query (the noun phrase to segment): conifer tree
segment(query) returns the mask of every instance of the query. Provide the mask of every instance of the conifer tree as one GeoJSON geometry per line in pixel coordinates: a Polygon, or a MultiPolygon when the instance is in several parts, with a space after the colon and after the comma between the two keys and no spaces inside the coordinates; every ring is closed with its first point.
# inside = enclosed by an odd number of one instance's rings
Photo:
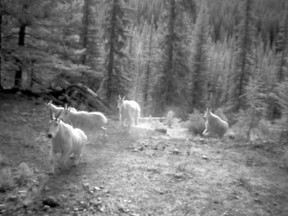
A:
{"type": "Polygon", "coordinates": [[[159,66],[160,73],[157,74],[156,81],[153,91],[153,97],[155,114],[161,114],[166,111],[167,108],[175,106],[181,109],[187,107],[187,96],[185,91],[187,83],[187,75],[190,70],[189,60],[190,54],[190,50],[188,45],[191,41],[190,33],[191,27],[191,18],[187,15],[191,12],[184,7],[183,2],[172,0],[166,2],[165,8],[166,12],[164,16],[162,17],[164,24],[159,31],[164,32],[159,43],[160,47],[159,47],[162,52],[159,61],[160,68],[159,66]]]}
{"type": "Polygon", "coordinates": [[[104,49],[103,51],[104,46],[102,46],[103,42],[101,32],[102,31],[101,24],[103,20],[103,7],[102,9],[103,4],[98,0],[85,0],[83,7],[83,16],[82,20],[83,24],[81,37],[82,47],[84,51],[81,57],[81,63],[87,66],[92,69],[89,76],[90,82],[90,88],[96,92],[100,86],[100,81],[104,75],[103,70],[103,55],[104,49]]]}
{"type": "Polygon", "coordinates": [[[2,60],[3,56],[2,51],[2,12],[3,14],[2,7],[2,0],[0,3],[0,91],[2,88],[2,60]]]}
{"type": "Polygon", "coordinates": [[[95,70],[99,72],[100,71],[101,71],[100,67],[102,67],[101,56],[102,49],[101,44],[102,44],[100,32],[101,30],[100,24],[102,20],[102,16],[103,16],[100,12],[101,8],[102,4],[97,0],[86,0],[84,1],[83,10],[83,16],[82,39],[82,45],[85,50],[83,54],[81,59],[82,63],[90,66],[95,70]]]}
{"type": "Polygon", "coordinates": [[[149,93],[151,85],[150,83],[151,79],[152,68],[153,54],[153,40],[155,36],[155,27],[152,22],[150,25],[149,31],[148,42],[148,48],[147,61],[145,70],[143,91],[144,97],[143,95],[144,103],[144,107],[145,109],[148,105],[148,98],[150,94],[149,93]]]}
{"type": "Polygon", "coordinates": [[[124,50],[127,45],[127,35],[126,28],[129,22],[125,12],[126,10],[123,0],[109,0],[107,2],[109,9],[108,9],[104,24],[104,37],[106,41],[105,46],[107,53],[105,60],[106,73],[104,83],[104,88],[106,92],[106,98],[110,104],[114,100],[116,100],[117,95],[126,95],[129,89],[130,85],[130,77],[125,64],[127,60],[127,56],[124,50]]]}
{"type": "Polygon", "coordinates": [[[246,110],[244,115],[246,119],[245,122],[247,122],[248,129],[246,134],[247,138],[247,140],[250,136],[252,129],[256,127],[261,119],[262,117],[265,104],[264,100],[266,95],[263,91],[263,85],[258,76],[258,80],[250,77],[249,81],[246,87],[245,86],[245,91],[244,95],[247,101],[248,109],[246,110]]]}
{"type": "Polygon", "coordinates": [[[246,107],[246,100],[243,96],[244,92],[249,80],[250,75],[251,76],[255,66],[254,55],[255,42],[256,34],[255,36],[254,17],[253,13],[254,11],[254,7],[253,0],[243,0],[242,4],[240,9],[242,14],[242,19],[238,27],[238,32],[237,45],[234,62],[234,68],[230,77],[230,81],[229,100],[231,110],[237,111],[246,107]]]}
{"type": "Polygon", "coordinates": [[[282,126],[282,131],[280,137],[280,142],[283,140],[287,141],[288,135],[288,96],[287,91],[288,93],[288,77],[286,77],[283,81],[278,83],[276,87],[276,99],[281,108],[282,118],[280,124],[281,128],[282,126]]]}
{"type": "Polygon", "coordinates": [[[208,21],[207,6],[205,1],[201,3],[199,14],[196,21],[194,33],[194,44],[192,56],[192,72],[190,76],[190,83],[189,87],[190,93],[189,98],[190,96],[190,102],[191,112],[194,108],[199,109],[203,109],[207,102],[207,96],[208,92],[207,87],[207,81],[208,73],[207,75],[208,63],[208,51],[207,47],[208,43],[208,21]]]}
{"type": "MultiPolygon", "coordinates": [[[[277,81],[280,82],[284,80],[285,78],[285,73],[286,75],[288,71],[287,67],[288,69],[288,14],[287,12],[284,18],[280,24],[280,29],[278,35],[278,39],[276,42],[276,51],[278,55],[278,64],[276,69],[276,73],[277,81]]],[[[288,11],[288,4],[286,1],[286,7],[288,11]]]]}

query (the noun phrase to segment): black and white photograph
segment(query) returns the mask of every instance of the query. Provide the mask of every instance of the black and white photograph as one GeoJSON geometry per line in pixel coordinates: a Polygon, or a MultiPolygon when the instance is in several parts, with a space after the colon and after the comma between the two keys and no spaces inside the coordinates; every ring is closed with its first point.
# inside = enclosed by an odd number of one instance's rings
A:
{"type": "Polygon", "coordinates": [[[0,0],[0,216],[288,216],[288,0],[0,0]]]}

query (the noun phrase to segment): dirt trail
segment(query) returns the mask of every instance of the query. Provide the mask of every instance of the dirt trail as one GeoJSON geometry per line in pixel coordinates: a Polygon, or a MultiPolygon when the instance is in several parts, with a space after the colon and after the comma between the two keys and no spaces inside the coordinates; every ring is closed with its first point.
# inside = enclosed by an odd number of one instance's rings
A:
{"type": "Polygon", "coordinates": [[[0,110],[0,152],[7,158],[9,166],[16,167],[22,162],[26,162],[34,174],[26,185],[0,194],[0,200],[3,204],[0,209],[3,215],[129,215],[134,216],[141,215],[227,215],[280,215],[287,215],[288,209],[286,205],[288,200],[287,171],[282,168],[278,160],[282,153],[281,149],[277,146],[269,144],[254,146],[229,140],[204,140],[187,136],[181,128],[168,130],[168,136],[146,129],[143,124],[134,129],[131,135],[126,134],[120,127],[116,117],[109,117],[108,132],[108,139],[105,143],[99,136],[96,143],[86,146],[82,159],[78,167],[67,166],[61,169],[57,169],[54,176],[47,175],[49,168],[48,160],[49,142],[45,137],[49,116],[42,105],[35,105],[34,101],[8,96],[1,99],[0,110]],[[56,200],[57,207],[44,206],[42,201],[51,196],[56,200]],[[26,188],[28,192],[23,198],[7,199],[17,195],[26,188]]]}

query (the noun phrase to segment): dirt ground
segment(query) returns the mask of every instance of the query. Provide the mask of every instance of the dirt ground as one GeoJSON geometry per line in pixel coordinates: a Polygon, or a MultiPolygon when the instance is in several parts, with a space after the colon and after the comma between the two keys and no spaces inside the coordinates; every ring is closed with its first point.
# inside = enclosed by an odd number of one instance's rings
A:
{"type": "Polygon", "coordinates": [[[156,215],[227,216],[288,216],[288,174],[280,159],[283,154],[283,149],[276,144],[268,143],[252,144],[228,139],[220,140],[193,137],[182,128],[176,128],[168,129],[168,135],[153,131],[148,123],[142,123],[133,129],[129,136],[120,126],[116,116],[108,116],[108,140],[100,136],[91,144],[85,147],[81,162],[77,167],[72,167],[69,163],[64,167],[56,169],[56,173],[52,176],[48,175],[49,167],[48,158],[50,142],[45,136],[49,123],[49,115],[43,104],[20,96],[0,95],[0,165],[0,170],[11,168],[11,176],[16,175],[20,163],[25,162],[32,172],[25,184],[15,184],[8,190],[0,191],[0,215],[109,215],[152,216],[156,215]]]}

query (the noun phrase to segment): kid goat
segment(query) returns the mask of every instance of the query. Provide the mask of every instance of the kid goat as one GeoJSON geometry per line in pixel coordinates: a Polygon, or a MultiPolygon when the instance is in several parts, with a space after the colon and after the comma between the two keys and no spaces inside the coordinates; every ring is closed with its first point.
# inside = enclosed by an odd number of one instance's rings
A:
{"type": "Polygon", "coordinates": [[[81,129],[87,134],[89,131],[93,137],[94,133],[95,135],[95,130],[102,130],[104,133],[104,137],[106,137],[106,129],[105,127],[107,123],[107,119],[103,113],[99,112],[95,112],[77,111],[76,112],[71,110],[71,108],[67,108],[67,106],[65,106],[64,111],[62,117],[63,121],[70,124],[74,127],[76,127],[81,129]]]}
{"type": "Polygon", "coordinates": [[[119,118],[121,126],[124,127],[126,124],[127,122],[128,128],[128,132],[131,133],[131,128],[134,121],[135,125],[139,124],[138,123],[138,118],[139,120],[141,110],[139,105],[136,101],[132,100],[125,100],[125,95],[122,99],[119,94],[117,102],[117,107],[119,110],[119,118]]]}
{"type": "Polygon", "coordinates": [[[220,117],[216,115],[211,112],[211,109],[207,109],[204,115],[205,120],[206,118],[205,129],[203,133],[204,136],[217,136],[220,138],[222,138],[224,136],[228,129],[228,123],[220,118],[220,117]]]}
{"type": "Polygon", "coordinates": [[[51,110],[50,111],[50,115],[51,119],[50,123],[50,127],[47,133],[47,137],[51,139],[52,143],[52,147],[50,153],[51,170],[50,173],[53,174],[55,169],[56,154],[59,153],[61,154],[60,160],[61,164],[64,164],[68,157],[73,155],[74,159],[74,163],[75,167],[78,163],[81,155],[82,150],[84,146],[87,142],[87,137],[83,131],[77,128],[74,128],[68,124],[65,123],[60,119],[63,112],[61,110],[55,118],[51,110]]]}

